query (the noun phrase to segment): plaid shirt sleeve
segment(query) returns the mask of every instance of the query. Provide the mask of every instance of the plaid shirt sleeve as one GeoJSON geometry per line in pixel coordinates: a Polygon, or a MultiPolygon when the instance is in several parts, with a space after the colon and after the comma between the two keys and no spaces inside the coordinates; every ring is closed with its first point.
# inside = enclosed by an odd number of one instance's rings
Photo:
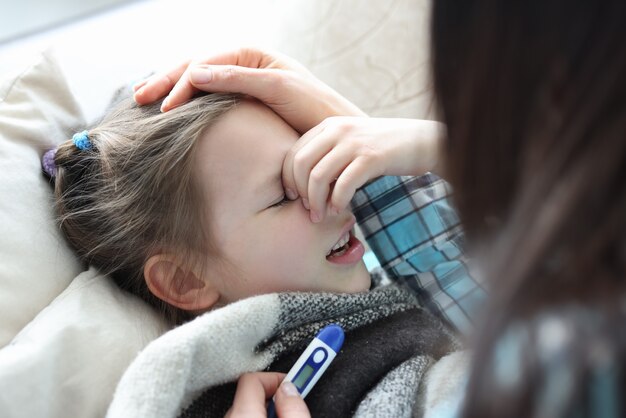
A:
{"type": "Polygon", "coordinates": [[[441,318],[463,334],[469,334],[473,328],[472,322],[481,303],[487,296],[478,274],[473,269],[463,250],[464,236],[458,217],[449,200],[451,188],[445,181],[433,174],[428,173],[418,177],[381,177],[360,188],[352,199],[351,206],[367,242],[390,279],[406,285],[416,294],[422,305],[432,313],[441,318]]]}

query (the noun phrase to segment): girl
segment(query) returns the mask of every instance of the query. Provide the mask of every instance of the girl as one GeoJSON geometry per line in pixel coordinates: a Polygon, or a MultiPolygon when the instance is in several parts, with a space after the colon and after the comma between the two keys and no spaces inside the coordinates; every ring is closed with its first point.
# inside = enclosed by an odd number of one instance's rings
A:
{"type": "MultiPolygon", "coordinates": [[[[287,198],[281,179],[284,161],[300,135],[264,104],[234,95],[204,95],[168,113],[160,113],[158,104],[141,108],[126,99],[93,128],[78,134],[44,158],[44,167],[54,180],[60,225],[81,259],[111,275],[119,285],[151,303],[176,325],[200,316],[154,342],[133,364],[121,382],[109,414],[172,416],[184,410],[187,417],[209,409],[210,416],[222,416],[234,397],[232,381],[244,372],[265,369],[286,371],[315,332],[330,321],[343,325],[347,332],[347,343],[334,368],[337,377],[326,377],[309,399],[311,409],[319,416],[350,416],[356,409],[395,417],[403,407],[406,414],[425,405],[412,390],[391,404],[380,395],[394,378],[415,389],[431,363],[459,347],[454,337],[438,320],[422,311],[411,294],[392,286],[368,293],[372,280],[362,260],[364,248],[352,231],[357,219],[349,208],[331,211],[313,224],[308,211],[301,203],[287,198]],[[154,397],[150,385],[165,381],[174,391],[154,397]],[[338,378],[350,388],[335,395],[338,378]],[[256,296],[281,292],[279,298],[256,296]],[[363,353],[363,344],[378,351],[363,353]],[[387,376],[400,366],[405,372],[387,376]],[[414,333],[408,345],[402,339],[414,333]]],[[[413,268],[416,277],[447,263],[444,274],[463,274],[462,254],[458,250],[458,221],[447,203],[447,186],[435,176],[427,175],[415,179],[380,178],[357,193],[354,210],[362,221],[372,218],[374,206],[394,197],[396,209],[378,214],[378,228],[394,225],[415,230],[400,254],[387,255],[399,271],[413,268]],[[421,217],[406,217],[406,209],[421,208],[421,217]]],[[[381,146],[365,142],[347,147],[359,155],[363,149],[378,150],[355,183],[339,177],[336,188],[347,187],[348,199],[361,184],[382,174],[398,174],[409,169],[417,173],[428,168],[428,159],[398,159],[396,155],[413,155],[414,142],[400,137],[381,146]]],[[[424,143],[436,142],[437,123],[407,124],[424,132],[424,143]]],[[[382,276],[375,274],[376,287],[382,276]]]]}
{"type": "MultiPolygon", "coordinates": [[[[626,266],[626,140],[626,83],[625,2],[617,0],[598,2],[547,1],[504,2],[477,0],[460,2],[440,0],[433,2],[432,48],[435,94],[449,134],[444,149],[459,206],[475,248],[483,245],[484,263],[493,291],[475,339],[476,352],[462,416],[474,417],[626,416],[624,394],[626,335],[623,328],[626,266]]],[[[196,89],[208,91],[235,91],[252,94],[275,108],[287,121],[295,110],[307,108],[328,112],[334,102],[319,94],[317,84],[301,76],[301,68],[270,54],[245,49],[202,61],[213,66],[184,65],[169,73],[169,77],[155,76],[137,91],[137,101],[144,103],[168,93],[174,80],[180,80],[169,96],[165,110],[175,107],[196,89]]],[[[359,132],[368,124],[358,123],[343,132],[359,132]]],[[[307,198],[311,186],[297,188],[298,195],[307,198]]]]}

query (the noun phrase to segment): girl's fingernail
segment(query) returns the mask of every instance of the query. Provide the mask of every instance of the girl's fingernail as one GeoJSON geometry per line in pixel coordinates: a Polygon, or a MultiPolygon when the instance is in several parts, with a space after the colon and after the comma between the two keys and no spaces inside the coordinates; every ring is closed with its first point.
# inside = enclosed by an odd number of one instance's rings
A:
{"type": "Polygon", "coordinates": [[[143,86],[133,93],[137,96],[141,96],[145,91],[145,86],[143,86]]]}
{"type": "Polygon", "coordinates": [[[292,190],[288,188],[286,188],[285,192],[289,200],[294,200],[297,198],[297,194],[292,190]]]}
{"type": "Polygon", "coordinates": [[[285,382],[281,383],[280,388],[283,394],[289,397],[294,396],[300,396],[298,391],[296,387],[292,382],[288,381],[283,381],[285,382]]]}
{"type": "Polygon", "coordinates": [[[164,99],[162,103],[160,109],[162,113],[164,110],[167,106],[169,102],[168,98],[164,99]]]}
{"type": "Polygon", "coordinates": [[[304,206],[307,210],[310,210],[310,208],[309,204],[308,199],[303,197],[302,200],[302,202],[304,206]]]}
{"type": "Polygon", "coordinates": [[[320,218],[316,211],[311,210],[310,215],[312,222],[317,223],[320,221],[320,218]]]}
{"type": "Polygon", "coordinates": [[[195,68],[190,71],[190,79],[192,83],[197,84],[204,84],[209,83],[212,79],[212,71],[206,67],[200,68],[195,68]]]}

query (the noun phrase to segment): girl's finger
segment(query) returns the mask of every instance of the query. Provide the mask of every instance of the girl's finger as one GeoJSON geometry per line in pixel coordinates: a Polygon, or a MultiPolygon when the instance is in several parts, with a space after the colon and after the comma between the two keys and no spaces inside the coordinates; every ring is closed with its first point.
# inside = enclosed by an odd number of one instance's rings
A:
{"type": "MultiPolygon", "coordinates": [[[[322,123],[312,128],[299,138],[289,151],[287,153],[283,161],[282,176],[283,185],[288,193],[288,197],[293,200],[299,196],[307,197],[308,189],[299,189],[295,176],[295,167],[294,158],[299,154],[303,147],[311,141],[324,130],[324,124],[322,123]],[[289,194],[293,194],[290,197],[289,194]]],[[[306,173],[306,177],[308,177],[308,173],[313,163],[310,164],[306,173]]]]}
{"type": "Polygon", "coordinates": [[[364,157],[358,157],[353,161],[341,172],[336,181],[329,200],[330,209],[328,210],[339,212],[347,208],[357,189],[364,185],[368,181],[381,175],[375,167],[364,157]]]}
{"type": "MultiPolygon", "coordinates": [[[[336,140],[334,136],[330,135],[324,130],[318,136],[306,144],[298,151],[294,157],[293,170],[294,179],[299,195],[307,199],[310,206],[310,183],[312,172],[319,163],[327,154],[332,153],[336,145],[336,140]]],[[[314,176],[322,176],[325,172],[319,172],[314,176]]]]}
{"type": "Polygon", "coordinates": [[[343,171],[351,162],[354,157],[349,146],[337,146],[325,155],[322,158],[313,168],[310,173],[310,178],[308,184],[308,197],[310,208],[310,214],[311,220],[315,223],[322,221],[326,215],[331,184],[338,178],[343,171]]]}

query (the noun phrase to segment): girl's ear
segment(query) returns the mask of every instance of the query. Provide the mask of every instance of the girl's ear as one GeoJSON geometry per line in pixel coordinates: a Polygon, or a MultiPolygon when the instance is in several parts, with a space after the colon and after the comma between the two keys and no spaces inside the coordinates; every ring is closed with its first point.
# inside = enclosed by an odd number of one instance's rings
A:
{"type": "Polygon", "coordinates": [[[144,265],[144,275],[148,288],[155,296],[169,304],[188,311],[202,311],[210,308],[219,300],[220,294],[216,288],[203,280],[191,267],[183,264],[172,254],[158,254],[150,257],[144,265]]]}

